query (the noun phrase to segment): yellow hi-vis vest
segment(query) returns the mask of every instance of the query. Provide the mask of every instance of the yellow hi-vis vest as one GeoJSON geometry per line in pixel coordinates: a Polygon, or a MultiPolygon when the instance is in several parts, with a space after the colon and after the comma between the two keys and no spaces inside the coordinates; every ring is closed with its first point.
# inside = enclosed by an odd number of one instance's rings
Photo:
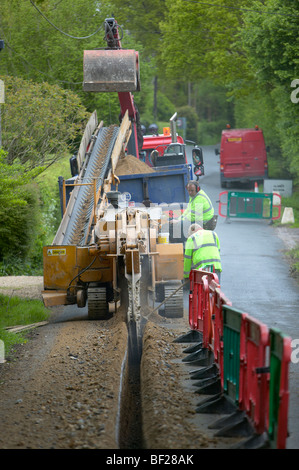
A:
{"type": "Polygon", "coordinates": [[[188,278],[191,270],[213,266],[215,270],[222,271],[220,253],[220,244],[218,236],[215,232],[207,230],[199,230],[187,239],[184,254],[184,278],[188,278]]]}
{"type": "Polygon", "coordinates": [[[214,215],[214,209],[210,199],[204,191],[200,190],[192,199],[190,196],[189,200],[188,205],[186,209],[178,220],[188,220],[194,223],[202,221],[207,221],[211,219],[214,215]]]}

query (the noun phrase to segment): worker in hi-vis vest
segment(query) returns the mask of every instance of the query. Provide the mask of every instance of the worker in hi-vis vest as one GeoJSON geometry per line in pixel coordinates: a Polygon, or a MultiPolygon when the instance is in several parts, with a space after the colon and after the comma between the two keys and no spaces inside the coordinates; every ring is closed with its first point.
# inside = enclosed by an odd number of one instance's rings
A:
{"type": "Polygon", "coordinates": [[[201,189],[197,181],[190,180],[186,186],[189,196],[189,201],[187,207],[180,217],[171,221],[170,222],[170,227],[174,234],[179,232],[179,230],[175,228],[180,223],[184,227],[180,229],[185,235],[192,223],[198,223],[202,225],[204,229],[213,230],[216,226],[218,216],[214,214],[214,209],[211,201],[207,194],[201,189]]]}
{"type": "Polygon", "coordinates": [[[188,205],[186,209],[183,213],[177,220],[188,220],[193,223],[200,223],[201,220],[205,224],[213,218],[214,214],[214,209],[212,203],[210,199],[204,191],[200,187],[196,181],[190,180],[187,185],[187,189],[189,196],[189,200],[188,205]]]}
{"type": "Polygon", "coordinates": [[[222,270],[220,254],[220,244],[219,239],[216,233],[209,230],[205,230],[198,224],[191,224],[188,234],[189,236],[186,242],[184,256],[184,278],[189,278],[190,269],[203,269],[203,270],[216,273],[220,283],[220,274],[222,270]]]}

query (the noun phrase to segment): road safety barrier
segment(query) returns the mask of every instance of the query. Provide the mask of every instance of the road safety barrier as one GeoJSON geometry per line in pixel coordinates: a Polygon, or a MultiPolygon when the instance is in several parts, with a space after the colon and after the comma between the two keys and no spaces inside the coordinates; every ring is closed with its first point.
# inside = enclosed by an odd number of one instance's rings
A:
{"type": "Polygon", "coordinates": [[[288,371],[291,354],[291,338],[283,334],[278,329],[270,329],[270,376],[269,399],[269,435],[272,446],[281,449],[285,447],[285,441],[288,433],[287,428],[288,404],[289,400],[288,377],[288,371]]]}
{"type": "Polygon", "coordinates": [[[279,219],[281,215],[281,196],[277,193],[261,193],[238,191],[224,191],[219,194],[219,215],[228,219],[231,218],[272,219],[272,220],[279,219]],[[276,209],[277,214],[273,215],[276,209]],[[276,202],[278,198],[278,204],[276,202]]]}
{"type": "Polygon", "coordinates": [[[213,355],[213,364],[217,369],[221,385],[221,396],[236,407],[237,412],[244,413],[254,432],[254,438],[266,435],[261,446],[282,449],[286,448],[289,393],[288,386],[288,371],[291,355],[291,338],[285,335],[276,329],[271,329],[253,317],[232,307],[231,303],[221,291],[217,274],[198,270],[192,270],[189,277],[190,281],[189,308],[189,325],[191,330],[200,332],[202,336],[201,348],[213,355]]]}
{"type": "Polygon", "coordinates": [[[268,393],[267,386],[269,382],[269,373],[268,369],[265,365],[267,362],[267,353],[269,346],[269,332],[268,327],[248,315],[243,317],[242,326],[242,334],[240,349],[240,381],[241,385],[240,389],[239,402],[240,408],[246,411],[247,415],[252,419],[255,428],[258,434],[263,433],[267,425],[266,419],[267,407],[267,397],[268,393]]]}
{"type": "Polygon", "coordinates": [[[190,274],[190,291],[192,292],[189,296],[189,324],[191,329],[195,329],[199,331],[203,334],[203,347],[208,348],[210,344],[212,336],[211,308],[210,289],[211,284],[213,281],[213,286],[219,285],[218,276],[214,273],[210,273],[202,271],[192,270],[190,274]]]}
{"type": "Polygon", "coordinates": [[[240,385],[239,381],[240,375],[240,351],[241,337],[243,326],[244,318],[246,315],[230,307],[223,306],[223,349],[224,347],[223,374],[224,378],[223,389],[226,394],[234,403],[239,404],[239,391],[240,385]]]}

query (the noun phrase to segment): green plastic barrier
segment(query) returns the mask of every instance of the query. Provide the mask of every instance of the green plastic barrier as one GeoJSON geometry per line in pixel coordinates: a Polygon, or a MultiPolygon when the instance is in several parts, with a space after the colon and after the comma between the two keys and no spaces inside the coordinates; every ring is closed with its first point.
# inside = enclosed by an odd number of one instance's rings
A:
{"type": "Polygon", "coordinates": [[[220,193],[219,210],[219,215],[223,217],[232,218],[243,218],[266,219],[279,219],[281,212],[281,196],[277,193],[265,193],[237,191],[227,191],[220,193]],[[274,204],[274,197],[279,198],[279,204],[274,204]],[[227,202],[223,202],[222,195],[227,195],[227,202]],[[223,207],[226,207],[226,214],[223,213],[223,207]],[[275,214],[273,213],[275,208],[275,214]]]}
{"type": "Polygon", "coordinates": [[[239,387],[240,365],[240,343],[242,320],[248,315],[238,310],[223,304],[223,390],[232,401],[237,405],[239,401],[239,387]]]}

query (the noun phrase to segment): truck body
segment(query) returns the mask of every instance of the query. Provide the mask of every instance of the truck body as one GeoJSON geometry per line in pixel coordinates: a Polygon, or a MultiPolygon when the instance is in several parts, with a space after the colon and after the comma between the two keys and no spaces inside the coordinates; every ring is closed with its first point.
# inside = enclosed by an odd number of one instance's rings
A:
{"type": "Polygon", "coordinates": [[[119,183],[118,188],[121,193],[126,195],[129,200],[133,202],[142,203],[147,200],[152,203],[155,204],[187,203],[190,198],[186,189],[186,186],[190,178],[191,165],[174,165],[171,167],[158,167],[156,171],[152,173],[134,174],[119,176],[119,183]]]}
{"type": "MultiPolygon", "coordinates": [[[[157,204],[188,203],[189,197],[186,187],[187,183],[192,179],[192,170],[191,165],[184,164],[182,165],[173,165],[170,167],[163,167],[153,168],[157,170],[152,173],[141,173],[122,175],[118,177],[119,180],[118,189],[123,196],[123,199],[131,202],[131,204],[136,203],[143,203],[147,200],[153,204],[157,204]]],[[[63,207],[63,191],[65,194],[65,204],[67,205],[69,201],[70,195],[73,189],[73,185],[76,181],[77,177],[73,177],[65,181],[60,177],[58,182],[60,195],[61,209],[63,215],[64,210],[63,207]]],[[[112,185],[112,190],[116,189],[115,185],[112,185]]]]}
{"type": "Polygon", "coordinates": [[[251,181],[260,182],[268,177],[267,153],[263,134],[262,130],[257,127],[253,129],[227,129],[222,131],[220,150],[220,179],[221,187],[226,187],[228,184],[236,182],[246,183],[251,181]]]}

